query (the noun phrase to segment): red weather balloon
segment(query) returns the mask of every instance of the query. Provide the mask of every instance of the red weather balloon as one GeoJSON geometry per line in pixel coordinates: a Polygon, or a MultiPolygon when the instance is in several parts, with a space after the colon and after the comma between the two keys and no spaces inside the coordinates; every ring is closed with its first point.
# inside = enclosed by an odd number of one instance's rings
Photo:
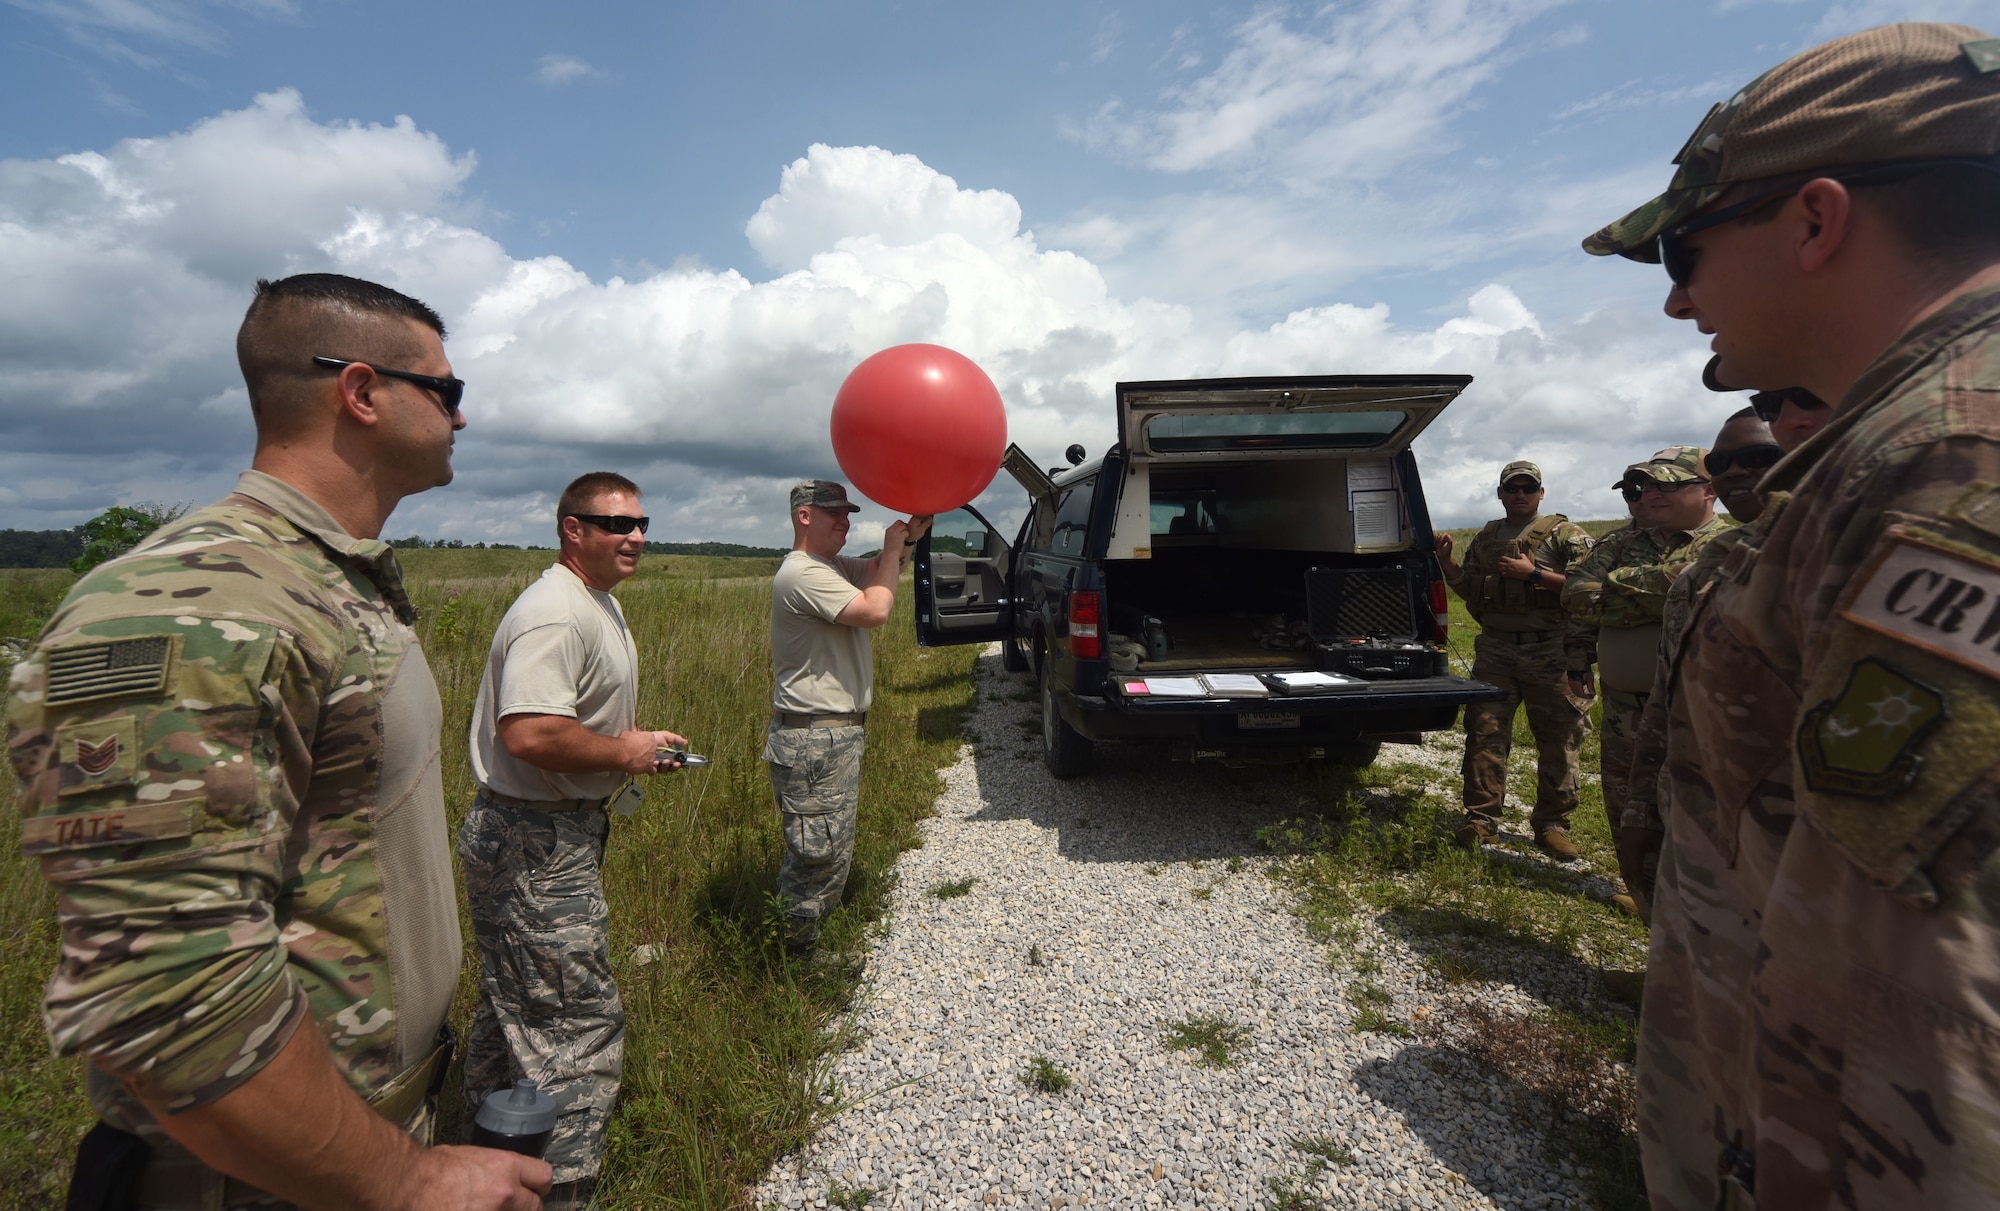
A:
{"type": "Polygon", "coordinates": [[[838,463],[857,491],[896,511],[912,514],[939,514],[965,505],[986,488],[998,471],[1007,440],[1004,406],[993,382],[973,361],[950,349],[930,344],[906,344],[883,350],[862,361],[846,378],[836,396],[831,413],[831,440],[838,463]]]}

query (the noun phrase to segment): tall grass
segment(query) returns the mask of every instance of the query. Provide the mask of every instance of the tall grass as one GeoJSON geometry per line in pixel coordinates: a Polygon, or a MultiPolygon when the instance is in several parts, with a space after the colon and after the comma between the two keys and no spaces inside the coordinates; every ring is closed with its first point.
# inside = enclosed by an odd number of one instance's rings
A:
{"type": "MultiPolygon", "coordinates": [[[[852,981],[838,971],[808,971],[785,959],[770,913],[782,843],[761,752],[769,711],[768,582],[775,560],[654,556],[618,592],[641,656],[641,725],[672,728],[714,759],[708,768],[650,779],[640,814],[614,820],[605,873],[614,966],[629,1014],[623,1095],[614,1120],[602,1194],[605,1207],[731,1207],[777,1154],[802,1142],[836,1095],[825,1079],[852,981]]],[[[877,686],[864,769],[857,850],[846,903],[828,922],[823,939],[834,948],[855,945],[880,910],[895,855],[910,846],[941,785],[935,771],[953,758],[972,691],[972,649],[917,650],[906,592],[895,617],[875,635],[877,686]]],[[[37,1012],[41,989],[55,958],[52,896],[19,852],[11,773],[0,806],[0,940],[13,960],[0,966],[0,1207],[39,1208],[59,1202],[74,1141],[89,1122],[76,1062],[48,1060],[37,1012]]],[[[512,598],[554,558],[549,552],[424,550],[400,552],[445,710],[444,766],[454,829],[472,797],[466,733],[491,634],[512,598]]],[[[462,1030],[470,1019],[477,961],[469,952],[453,1017],[462,1030]]],[[[0,619],[15,608],[16,579],[0,579],[0,619]]],[[[460,1118],[454,1073],[445,1109],[447,1132],[460,1118]]]]}

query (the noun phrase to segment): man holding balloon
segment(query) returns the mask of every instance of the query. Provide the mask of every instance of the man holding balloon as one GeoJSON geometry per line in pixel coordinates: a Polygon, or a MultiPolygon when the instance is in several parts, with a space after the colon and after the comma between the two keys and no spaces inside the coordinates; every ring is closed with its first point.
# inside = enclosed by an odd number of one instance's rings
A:
{"type": "Polygon", "coordinates": [[[927,514],[893,522],[885,530],[882,552],[870,560],[841,555],[855,506],[839,482],[810,479],[793,486],[790,497],[793,543],[774,580],[771,620],[774,685],[773,715],[764,752],[783,818],[785,853],[778,886],[787,911],[787,948],[800,954],[816,946],[824,917],[841,901],[853,850],[866,717],[872,696],[872,654],[869,633],[891,617],[899,575],[932,522],[927,514]]]}

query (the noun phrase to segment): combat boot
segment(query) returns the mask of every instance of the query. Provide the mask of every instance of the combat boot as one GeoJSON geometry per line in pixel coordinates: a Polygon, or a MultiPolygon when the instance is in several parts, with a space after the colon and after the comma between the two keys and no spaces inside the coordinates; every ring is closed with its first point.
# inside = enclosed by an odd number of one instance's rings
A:
{"type": "Polygon", "coordinates": [[[1557,862],[1568,863],[1578,859],[1580,853],[1568,836],[1566,829],[1560,826],[1551,826],[1537,831],[1534,838],[1534,845],[1557,862]]]}
{"type": "Polygon", "coordinates": [[[1459,847],[1476,852],[1484,844],[1496,840],[1499,834],[1497,827],[1483,820],[1468,816],[1456,832],[1454,840],[1459,847]]]}

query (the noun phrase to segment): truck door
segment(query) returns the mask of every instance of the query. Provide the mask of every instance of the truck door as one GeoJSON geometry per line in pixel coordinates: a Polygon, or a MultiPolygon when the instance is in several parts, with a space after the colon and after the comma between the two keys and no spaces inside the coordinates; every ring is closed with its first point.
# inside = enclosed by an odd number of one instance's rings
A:
{"type": "Polygon", "coordinates": [[[938,515],[925,539],[918,544],[914,562],[916,628],[920,647],[935,647],[1008,638],[1014,629],[1014,604],[1010,592],[1013,552],[994,525],[969,506],[938,515]]]}

